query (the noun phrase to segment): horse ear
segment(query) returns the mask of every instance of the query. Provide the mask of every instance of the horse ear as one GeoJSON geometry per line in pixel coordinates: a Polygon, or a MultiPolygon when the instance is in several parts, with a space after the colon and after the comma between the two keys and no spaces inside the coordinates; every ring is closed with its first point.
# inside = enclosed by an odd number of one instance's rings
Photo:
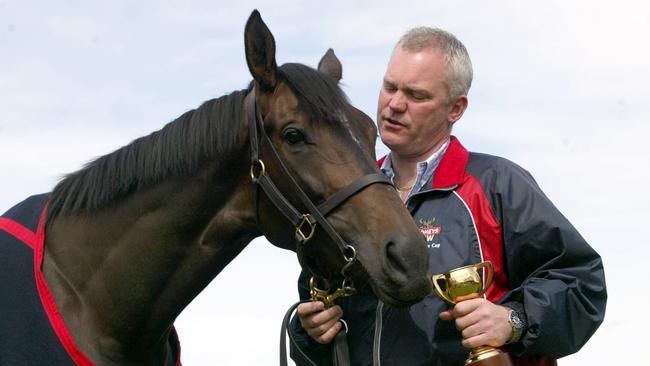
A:
{"type": "Polygon", "coordinates": [[[246,24],[245,31],[245,50],[247,63],[250,71],[253,77],[264,90],[271,90],[275,88],[277,81],[277,67],[275,59],[275,42],[272,34],[262,19],[258,11],[254,10],[251,14],[246,24]]]}
{"type": "Polygon", "coordinates": [[[331,77],[338,81],[340,81],[342,77],[342,66],[339,60],[336,56],[333,50],[330,48],[320,60],[318,66],[318,71],[331,77]]]}

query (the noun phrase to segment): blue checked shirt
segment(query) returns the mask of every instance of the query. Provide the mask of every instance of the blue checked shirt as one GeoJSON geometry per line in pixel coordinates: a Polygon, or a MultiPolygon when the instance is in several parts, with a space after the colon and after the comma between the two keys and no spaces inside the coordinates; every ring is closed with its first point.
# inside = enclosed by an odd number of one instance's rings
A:
{"type": "MultiPolygon", "coordinates": [[[[444,144],[431,156],[425,161],[418,162],[417,169],[416,182],[409,193],[408,198],[421,190],[430,179],[432,179],[434,172],[437,167],[449,144],[450,141],[449,136],[444,144]]],[[[392,167],[391,153],[389,152],[380,169],[394,184],[395,173],[392,167]]]]}

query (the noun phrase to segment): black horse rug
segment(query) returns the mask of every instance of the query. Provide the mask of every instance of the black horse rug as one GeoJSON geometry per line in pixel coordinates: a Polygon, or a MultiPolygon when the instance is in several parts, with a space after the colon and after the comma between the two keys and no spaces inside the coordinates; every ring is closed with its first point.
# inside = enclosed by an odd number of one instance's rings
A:
{"type": "MultiPolygon", "coordinates": [[[[0,217],[0,365],[73,365],[86,366],[95,365],[76,346],[64,323],[41,270],[43,258],[45,237],[44,221],[49,195],[45,194],[31,197],[12,208],[0,217]]],[[[166,366],[180,366],[180,348],[176,332],[172,330],[168,344],[166,366]]]]}

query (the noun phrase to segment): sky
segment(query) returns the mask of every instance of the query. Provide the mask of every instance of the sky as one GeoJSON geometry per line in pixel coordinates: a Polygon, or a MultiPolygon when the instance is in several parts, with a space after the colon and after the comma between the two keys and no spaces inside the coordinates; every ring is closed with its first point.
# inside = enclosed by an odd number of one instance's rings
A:
{"type": "MultiPolygon", "coordinates": [[[[650,260],[648,229],[650,200],[648,140],[650,136],[650,46],[650,4],[640,1],[431,1],[270,1],[67,1],[0,0],[0,213],[32,194],[50,191],[62,175],[77,170],[86,163],[155,130],[204,101],[246,86],[251,79],[244,59],[243,29],[250,12],[257,8],[275,37],[278,63],[300,62],[314,67],[327,49],[332,47],[343,64],[343,88],[353,104],[374,118],[380,82],[394,43],[409,27],[421,25],[438,26],[455,34],[467,47],[475,69],[468,110],[453,131],[468,149],[506,157],[530,171],[551,200],[603,257],[609,293],[606,320],[587,344],[575,355],[560,359],[560,365],[633,364],[643,352],[650,323],[650,295],[643,276],[650,260]]],[[[281,317],[297,296],[295,288],[299,267],[294,253],[274,247],[263,238],[255,239],[184,311],[175,323],[181,339],[183,365],[277,365],[281,317]]],[[[376,147],[379,155],[388,151],[381,144],[376,147]]]]}

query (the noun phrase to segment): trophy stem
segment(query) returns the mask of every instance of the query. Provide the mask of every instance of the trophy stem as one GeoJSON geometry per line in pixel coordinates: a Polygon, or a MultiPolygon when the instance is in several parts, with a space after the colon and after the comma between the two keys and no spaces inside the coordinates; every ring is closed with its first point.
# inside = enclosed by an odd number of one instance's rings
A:
{"type": "Polygon", "coordinates": [[[472,349],[468,358],[465,362],[465,366],[513,366],[512,360],[508,354],[500,350],[500,349],[489,346],[480,346],[472,349]]]}

